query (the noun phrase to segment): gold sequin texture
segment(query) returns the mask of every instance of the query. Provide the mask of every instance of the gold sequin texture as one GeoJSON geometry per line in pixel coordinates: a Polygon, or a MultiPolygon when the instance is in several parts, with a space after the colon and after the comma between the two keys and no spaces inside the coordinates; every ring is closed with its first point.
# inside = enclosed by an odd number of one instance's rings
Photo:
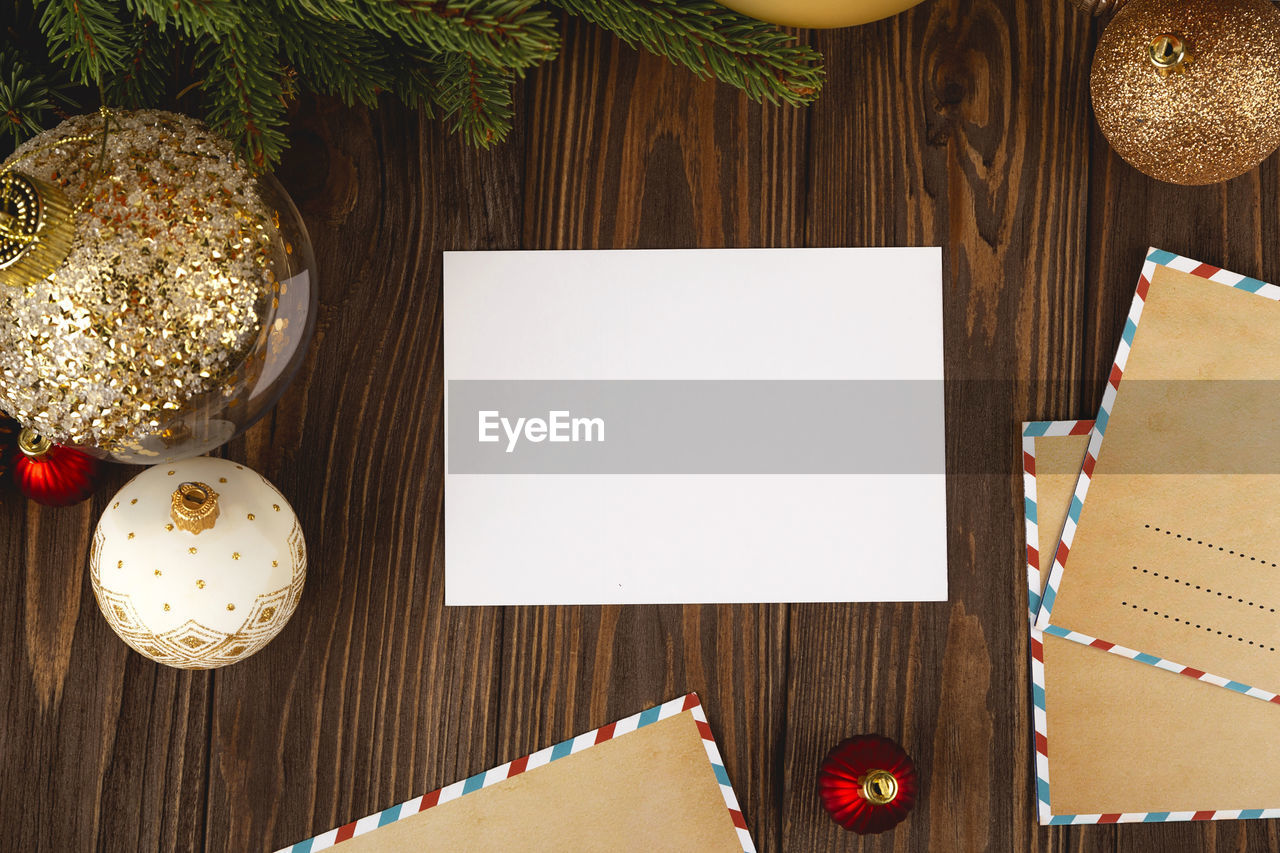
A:
{"type": "Polygon", "coordinates": [[[52,440],[110,449],[135,445],[139,437],[155,433],[187,407],[227,392],[223,385],[258,339],[273,287],[272,248],[275,232],[272,216],[259,194],[251,170],[234,154],[228,142],[193,119],[160,111],[113,112],[103,160],[100,143],[72,143],[24,156],[62,137],[100,134],[103,119],[97,114],[72,118],[21,146],[9,160],[18,170],[62,188],[73,204],[89,193],[92,203],[78,216],[72,252],[52,275],[28,289],[0,287],[0,407],[52,440]]]}
{"type": "Polygon", "coordinates": [[[1211,3],[1188,3],[1183,0],[1128,0],[1104,30],[1095,52],[1090,89],[1098,124],[1114,150],[1141,171],[1162,181],[1190,185],[1221,182],[1253,169],[1280,144],[1280,12],[1263,0],[1217,0],[1211,3]],[[1191,59],[1186,66],[1162,75],[1151,59],[1151,43],[1166,33],[1183,39],[1191,59]]]}

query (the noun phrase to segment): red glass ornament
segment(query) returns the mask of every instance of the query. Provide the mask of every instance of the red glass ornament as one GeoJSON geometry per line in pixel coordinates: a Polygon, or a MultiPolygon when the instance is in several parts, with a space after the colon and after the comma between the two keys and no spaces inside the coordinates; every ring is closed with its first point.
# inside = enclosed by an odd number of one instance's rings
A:
{"type": "Polygon", "coordinates": [[[54,444],[28,428],[21,431],[18,437],[18,452],[13,463],[13,476],[21,492],[32,501],[49,506],[67,506],[80,502],[92,494],[99,465],[98,460],[78,450],[54,444]]]}
{"type": "Polygon", "coordinates": [[[846,829],[861,834],[879,833],[888,830],[902,821],[915,803],[917,791],[917,775],[914,762],[898,744],[883,736],[871,734],[850,738],[837,745],[824,759],[819,774],[819,793],[824,807],[835,821],[846,829]]]}

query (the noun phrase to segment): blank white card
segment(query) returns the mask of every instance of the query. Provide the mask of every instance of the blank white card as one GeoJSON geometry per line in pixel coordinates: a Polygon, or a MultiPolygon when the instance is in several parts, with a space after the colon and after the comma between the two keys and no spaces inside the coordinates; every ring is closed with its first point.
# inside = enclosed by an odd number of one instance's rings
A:
{"type": "Polygon", "coordinates": [[[447,252],[444,258],[446,604],[469,605],[944,600],[947,596],[941,254],[937,248],[491,252],[447,252]]]}

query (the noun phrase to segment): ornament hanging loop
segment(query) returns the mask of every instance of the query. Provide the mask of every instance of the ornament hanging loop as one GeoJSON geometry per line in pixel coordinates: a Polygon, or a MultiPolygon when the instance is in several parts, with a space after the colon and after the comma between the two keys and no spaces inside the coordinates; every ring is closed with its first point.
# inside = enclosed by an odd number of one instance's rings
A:
{"type": "Polygon", "coordinates": [[[1184,73],[1192,61],[1192,56],[1184,39],[1179,35],[1172,33],[1166,33],[1158,36],[1151,41],[1148,48],[1148,54],[1151,62],[1161,76],[1166,76],[1172,73],[1184,73]]]}
{"type": "Polygon", "coordinates": [[[53,446],[51,441],[37,433],[30,428],[23,428],[20,433],[18,439],[19,450],[27,457],[33,459],[40,459],[49,453],[53,446]]]}
{"type": "Polygon", "coordinates": [[[214,527],[220,513],[218,501],[220,496],[208,484],[193,481],[182,483],[171,495],[171,518],[178,527],[196,535],[214,527]]]}
{"type": "Polygon", "coordinates": [[[893,774],[886,770],[878,769],[869,772],[861,781],[860,791],[863,798],[876,805],[886,805],[894,801],[898,792],[898,783],[893,774]]]}

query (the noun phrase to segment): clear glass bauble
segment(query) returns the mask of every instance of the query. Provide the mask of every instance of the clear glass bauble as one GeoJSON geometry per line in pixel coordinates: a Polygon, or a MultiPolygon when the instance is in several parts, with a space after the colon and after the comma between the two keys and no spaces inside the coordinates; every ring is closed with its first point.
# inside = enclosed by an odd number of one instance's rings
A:
{"type": "Polygon", "coordinates": [[[150,432],[137,436],[133,447],[116,446],[108,451],[91,447],[81,448],[95,455],[130,464],[152,465],[205,454],[242,434],[265,415],[278,402],[304,361],[314,331],[317,309],[317,279],[313,249],[306,227],[290,196],[272,175],[258,177],[258,189],[263,200],[276,214],[277,229],[273,239],[272,263],[278,292],[271,295],[263,309],[260,333],[246,356],[218,388],[188,402],[184,408],[150,432]]]}
{"type": "Polygon", "coordinates": [[[304,359],[316,320],[317,293],[314,254],[304,223],[288,195],[273,176],[256,176],[226,139],[191,117],[155,110],[108,110],[70,118],[21,145],[0,167],[0,409],[40,436],[102,458],[132,464],[157,464],[205,454],[249,428],[277,402],[304,359]]]}

